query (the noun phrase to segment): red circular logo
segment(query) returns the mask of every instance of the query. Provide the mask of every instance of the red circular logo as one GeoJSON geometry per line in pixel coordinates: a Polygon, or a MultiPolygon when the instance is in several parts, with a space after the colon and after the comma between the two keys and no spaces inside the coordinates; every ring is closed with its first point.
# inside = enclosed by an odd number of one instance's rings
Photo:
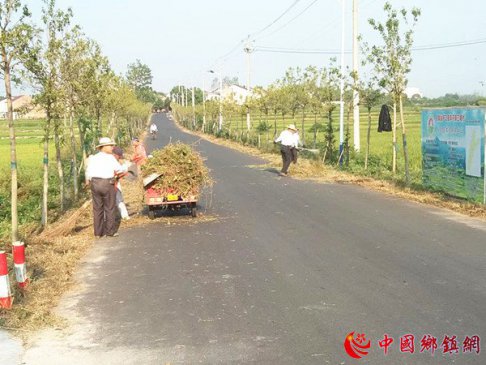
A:
{"type": "Polygon", "coordinates": [[[344,343],[344,347],[348,355],[353,358],[359,359],[365,356],[369,353],[369,349],[371,345],[371,341],[366,339],[366,334],[357,334],[356,337],[354,336],[355,332],[353,331],[346,336],[344,343]]]}

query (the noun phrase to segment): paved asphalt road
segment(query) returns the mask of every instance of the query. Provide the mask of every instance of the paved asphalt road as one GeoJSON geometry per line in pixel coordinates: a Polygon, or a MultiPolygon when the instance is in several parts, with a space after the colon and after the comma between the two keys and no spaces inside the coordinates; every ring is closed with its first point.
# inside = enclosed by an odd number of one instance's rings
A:
{"type": "MultiPolygon", "coordinates": [[[[22,358],[25,364],[40,364],[47,355],[50,364],[377,364],[486,364],[486,354],[441,354],[444,335],[456,336],[460,348],[466,336],[478,335],[486,343],[486,223],[350,185],[322,184],[278,177],[274,171],[248,167],[263,161],[202,140],[196,146],[206,158],[216,182],[211,207],[201,207],[208,214],[218,215],[218,220],[194,225],[169,227],[159,224],[123,230],[119,238],[99,240],[82,267],[79,275],[84,287],[64,299],[60,311],[72,319],[74,325],[63,331],[48,331],[42,334],[22,358]],[[343,345],[346,335],[354,330],[372,341],[370,353],[359,361],[346,355],[343,345]],[[426,333],[437,337],[438,347],[434,355],[420,352],[420,340],[426,333]],[[400,353],[399,338],[407,333],[415,336],[415,354],[400,353]],[[377,343],[386,333],[395,340],[386,356],[377,343]]],[[[165,145],[169,139],[192,143],[198,138],[180,132],[165,116],[155,115],[160,134],[156,141],[148,141],[148,150],[165,145]]]]}

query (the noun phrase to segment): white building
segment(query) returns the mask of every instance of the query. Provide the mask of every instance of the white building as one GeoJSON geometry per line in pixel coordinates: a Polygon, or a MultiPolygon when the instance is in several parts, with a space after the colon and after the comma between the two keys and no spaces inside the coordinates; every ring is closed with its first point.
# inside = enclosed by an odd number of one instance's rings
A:
{"type": "MultiPolygon", "coordinates": [[[[224,85],[223,88],[222,96],[224,100],[233,100],[239,105],[243,105],[245,102],[247,97],[252,95],[251,89],[249,92],[245,87],[243,87],[234,84],[232,85],[224,85]]],[[[220,91],[219,86],[218,88],[207,93],[206,98],[208,100],[219,100],[220,95],[220,91]]]]}
{"type": "Polygon", "coordinates": [[[424,95],[423,94],[418,87],[407,87],[404,92],[407,96],[408,99],[412,99],[423,98],[424,95]]]}
{"type": "MultiPolygon", "coordinates": [[[[31,96],[27,95],[21,95],[19,96],[13,96],[12,100],[14,112],[13,118],[14,120],[19,118],[30,119],[42,119],[46,117],[45,112],[41,108],[34,105],[31,96]]],[[[0,119],[6,119],[8,110],[7,105],[7,99],[5,99],[0,101],[0,119]]]]}

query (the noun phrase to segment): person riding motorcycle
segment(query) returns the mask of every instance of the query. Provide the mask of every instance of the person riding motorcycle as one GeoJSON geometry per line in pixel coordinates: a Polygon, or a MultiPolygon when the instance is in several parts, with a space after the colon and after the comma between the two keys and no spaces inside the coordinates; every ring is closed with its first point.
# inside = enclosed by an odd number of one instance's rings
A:
{"type": "Polygon", "coordinates": [[[155,123],[152,123],[150,126],[149,130],[151,135],[154,140],[158,131],[158,129],[155,123]]]}

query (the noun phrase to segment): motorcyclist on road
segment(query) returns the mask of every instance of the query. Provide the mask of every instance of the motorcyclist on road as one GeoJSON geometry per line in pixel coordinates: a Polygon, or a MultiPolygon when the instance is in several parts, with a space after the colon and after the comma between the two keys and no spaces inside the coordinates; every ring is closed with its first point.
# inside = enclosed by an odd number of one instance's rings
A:
{"type": "Polygon", "coordinates": [[[153,139],[155,139],[156,135],[158,131],[158,129],[155,123],[152,123],[149,128],[150,134],[151,134],[153,139]]]}

